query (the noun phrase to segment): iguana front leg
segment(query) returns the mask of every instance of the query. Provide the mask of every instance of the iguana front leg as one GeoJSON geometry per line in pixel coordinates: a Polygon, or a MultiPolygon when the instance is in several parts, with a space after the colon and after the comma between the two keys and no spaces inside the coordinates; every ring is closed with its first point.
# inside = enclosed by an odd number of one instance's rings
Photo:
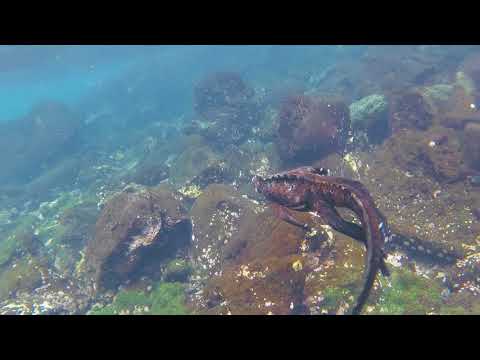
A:
{"type": "Polygon", "coordinates": [[[308,224],[304,223],[301,222],[294,218],[290,210],[287,208],[281,205],[274,203],[271,206],[275,216],[284,221],[291,224],[292,225],[299,227],[307,231],[311,230],[308,224]]]}
{"type": "Polygon", "coordinates": [[[272,204],[272,209],[276,217],[290,224],[303,229],[307,233],[306,238],[309,243],[309,248],[314,251],[316,250],[320,243],[325,239],[321,236],[315,232],[313,230],[308,224],[301,222],[294,218],[290,209],[285,207],[278,204],[272,204]]]}

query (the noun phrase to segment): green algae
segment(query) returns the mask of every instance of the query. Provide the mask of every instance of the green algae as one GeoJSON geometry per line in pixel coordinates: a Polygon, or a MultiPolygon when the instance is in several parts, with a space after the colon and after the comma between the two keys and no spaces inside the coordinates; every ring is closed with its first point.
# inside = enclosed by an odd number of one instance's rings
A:
{"type": "Polygon", "coordinates": [[[337,308],[343,302],[349,302],[348,300],[352,299],[353,294],[351,290],[344,288],[336,287],[326,288],[324,292],[322,292],[323,300],[321,304],[321,308],[326,308],[329,312],[337,308]]]}
{"type": "Polygon", "coordinates": [[[388,104],[386,98],[382,95],[374,94],[363,98],[358,101],[351,104],[350,107],[351,121],[353,127],[362,128],[367,128],[373,125],[377,121],[385,119],[385,115],[388,108],[388,104]]]}
{"type": "Polygon", "coordinates": [[[15,237],[11,236],[0,242],[0,266],[2,266],[8,262],[9,262],[11,258],[12,258],[18,247],[17,244],[15,237]]]}
{"type": "MultiPolygon", "coordinates": [[[[65,249],[60,248],[68,243],[75,231],[74,227],[77,226],[80,220],[72,223],[63,224],[60,220],[75,208],[91,204],[91,199],[87,199],[83,194],[77,191],[63,192],[53,201],[41,203],[37,210],[21,216],[12,224],[12,228],[4,234],[3,239],[0,239],[0,267],[4,267],[18,254],[32,251],[39,246],[45,246],[53,250],[54,257],[59,251],[60,253],[58,261],[65,263],[66,257],[62,255],[65,249]]],[[[86,220],[84,216],[81,220],[86,220]]]]}
{"type": "Polygon", "coordinates": [[[42,277],[35,260],[26,258],[14,264],[0,273],[0,301],[8,298],[11,293],[21,290],[27,291],[32,289],[41,284],[42,280],[42,277]]]}
{"type": "Polygon", "coordinates": [[[143,315],[185,315],[189,313],[185,305],[184,285],[179,283],[170,283],[160,282],[154,287],[150,293],[137,290],[124,290],[118,293],[112,303],[103,307],[94,307],[87,315],[116,315],[120,314],[143,315]]]}
{"type": "Polygon", "coordinates": [[[33,232],[34,225],[37,219],[31,215],[26,216],[22,216],[16,225],[6,237],[0,243],[0,267],[6,264],[13,258],[15,254],[28,247],[29,244],[22,240],[29,238],[23,235],[28,234],[33,232]]]}
{"type": "Polygon", "coordinates": [[[406,269],[392,271],[391,279],[380,279],[383,290],[372,314],[405,314],[416,315],[437,313],[442,303],[441,293],[442,289],[440,285],[437,281],[422,277],[406,269]]]}
{"type": "Polygon", "coordinates": [[[164,277],[166,281],[177,282],[175,281],[182,282],[186,281],[193,271],[192,265],[187,261],[183,259],[174,259],[168,263],[165,269],[164,277]]]}

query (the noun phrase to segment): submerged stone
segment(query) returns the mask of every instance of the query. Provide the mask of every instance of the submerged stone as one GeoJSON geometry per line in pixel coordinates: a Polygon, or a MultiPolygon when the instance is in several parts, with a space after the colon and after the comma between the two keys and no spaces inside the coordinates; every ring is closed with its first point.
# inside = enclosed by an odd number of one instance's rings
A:
{"type": "Polygon", "coordinates": [[[358,100],[350,105],[350,115],[353,128],[360,128],[367,129],[373,125],[378,121],[387,120],[387,116],[388,104],[386,98],[382,95],[374,94],[358,100]]]}
{"type": "Polygon", "coordinates": [[[95,236],[87,245],[86,260],[94,271],[96,280],[99,286],[108,288],[117,285],[121,282],[135,277],[137,271],[145,271],[150,267],[152,271],[158,270],[162,261],[174,254],[176,250],[185,246],[190,241],[191,231],[190,221],[185,217],[185,211],[182,204],[167,187],[161,186],[156,188],[140,188],[132,192],[124,191],[111,198],[104,207],[97,221],[95,236]]]}

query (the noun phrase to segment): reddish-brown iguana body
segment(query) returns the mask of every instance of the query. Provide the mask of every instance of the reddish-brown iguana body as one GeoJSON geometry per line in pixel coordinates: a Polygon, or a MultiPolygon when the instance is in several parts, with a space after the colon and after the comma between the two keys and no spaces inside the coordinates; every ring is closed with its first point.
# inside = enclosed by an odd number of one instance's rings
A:
{"type": "Polygon", "coordinates": [[[334,229],[347,235],[365,244],[367,250],[365,275],[363,288],[352,311],[352,315],[360,313],[369,295],[379,269],[385,277],[390,275],[385,263],[384,243],[389,240],[391,234],[385,218],[377,208],[367,189],[359,182],[340,177],[328,176],[328,171],[322,168],[302,167],[292,170],[276,174],[265,179],[255,176],[253,180],[256,190],[272,202],[275,213],[282,219],[294,225],[309,230],[308,225],[301,223],[293,217],[289,209],[300,211],[315,212],[323,221],[334,229]],[[362,226],[344,220],[334,207],[343,207],[351,209],[360,219],[362,226]]]}

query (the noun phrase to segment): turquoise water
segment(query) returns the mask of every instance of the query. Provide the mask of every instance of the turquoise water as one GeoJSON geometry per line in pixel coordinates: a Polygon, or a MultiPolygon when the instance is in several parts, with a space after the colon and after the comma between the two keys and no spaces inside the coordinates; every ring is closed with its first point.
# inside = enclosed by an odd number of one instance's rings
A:
{"type": "MultiPolygon", "coordinates": [[[[61,47],[53,49],[59,54],[52,54],[50,58],[45,58],[38,64],[34,63],[30,66],[22,66],[14,67],[9,70],[0,72],[0,95],[3,105],[0,109],[0,120],[10,120],[27,114],[33,105],[40,102],[54,99],[73,106],[83,97],[124,73],[135,63],[142,54],[126,54],[126,56],[116,56],[108,55],[108,48],[104,48],[105,58],[95,48],[91,57],[86,56],[89,52],[84,50],[84,59],[81,63],[71,54],[66,54],[61,47]],[[77,62],[69,62],[73,57],[77,62]]],[[[75,52],[83,51],[75,48],[75,52]]],[[[30,56],[35,55],[33,52],[30,56]]]]}

